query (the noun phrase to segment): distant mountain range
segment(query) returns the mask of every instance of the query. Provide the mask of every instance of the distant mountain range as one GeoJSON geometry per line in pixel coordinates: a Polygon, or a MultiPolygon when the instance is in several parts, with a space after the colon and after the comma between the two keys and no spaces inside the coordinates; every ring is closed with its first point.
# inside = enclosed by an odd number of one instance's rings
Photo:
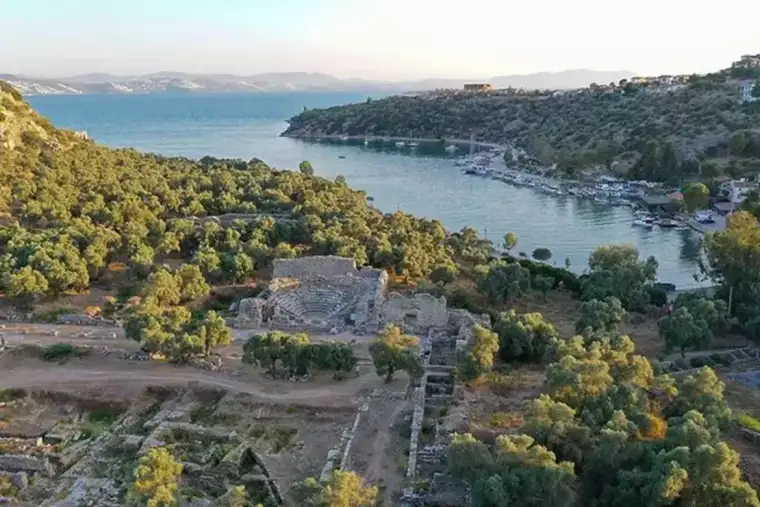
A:
{"type": "Polygon", "coordinates": [[[330,75],[318,73],[271,73],[242,76],[223,74],[190,74],[178,72],[165,72],[136,76],[122,76],[100,73],[85,74],[63,78],[39,78],[0,73],[0,80],[5,80],[25,95],[74,94],[134,94],[180,92],[202,92],[209,93],[242,92],[327,91],[378,91],[394,93],[420,91],[442,88],[460,88],[467,82],[487,82],[498,88],[551,89],[566,89],[581,88],[593,83],[605,84],[636,75],[630,71],[599,71],[579,69],[559,72],[544,72],[531,74],[500,76],[480,80],[446,79],[435,78],[416,81],[405,81],[399,82],[356,79],[341,79],[330,75]]]}

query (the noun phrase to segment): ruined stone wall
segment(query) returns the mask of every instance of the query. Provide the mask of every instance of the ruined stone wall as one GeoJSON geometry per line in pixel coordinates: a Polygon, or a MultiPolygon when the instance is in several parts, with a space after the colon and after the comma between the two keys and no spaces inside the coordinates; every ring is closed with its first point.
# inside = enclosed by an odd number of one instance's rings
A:
{"type": "Polygon", "coordinates": [[[295,278],[299,279],[306,277],[317,275],[330,278],[341,275],[351,274],[358,275],[358,271],[356,267],[355,260],[351,258],[332,256],[313,256],[294,259],[275,259],[273,262],[274,267],[273,278],[295,278]]]}
{"type": "Polygon", "coordinates": [[[456,335],[456,348],[460,351],[464,350],[471,342],[473,334],[473,328],[477,323],[489,329],[491,328],[491,321],[488,314],[477,315],[462,309],[454,309],[449,312],[448,328],[450,332],[456,335]]]}
{"type": "Polygon", "coordinates": [[[406,297],[393,291],[387,297],[382,307],[382,318],[385,323],[402,324],[407,316],[415,317],[417,329],[438,328],[446,327],[448,321],[448,314],[445,297],[436,298],[430,294],[422,293],[416,294],[412,297],[406,297]]]}
{"type": "Polygon", "coordinates": [[[234,327],[243,328],[249,327],[254,328],[260,328],[262,323],[265,301],[259,298],[247,298],[241,300],[238,306],[238,312],[237,317],[234,322],[234,327]]]}

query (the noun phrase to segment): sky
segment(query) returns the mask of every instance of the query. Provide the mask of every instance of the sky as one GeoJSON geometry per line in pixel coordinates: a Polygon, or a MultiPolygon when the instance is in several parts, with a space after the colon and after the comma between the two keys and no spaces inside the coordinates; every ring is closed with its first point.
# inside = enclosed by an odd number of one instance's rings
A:
{"type": "Polygon", "coordinates": [[[472,78],[572,69],[627,70],[643,75],[707,72],[727,67],[742,54],[760,53],[760,0],[722,0],[718,2],[682,0],[395,0],[0,0],[0,72],[45,77],[59,77],[96,72],[130,75],[162,71],[251,75],[266,72],[322,72],[345,78],[403,80],[433,77],[472,78]]]}

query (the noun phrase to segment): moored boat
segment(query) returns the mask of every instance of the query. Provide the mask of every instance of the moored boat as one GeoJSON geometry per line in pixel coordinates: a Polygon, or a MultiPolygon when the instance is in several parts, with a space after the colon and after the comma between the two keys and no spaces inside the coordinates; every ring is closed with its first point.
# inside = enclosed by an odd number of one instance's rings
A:
{"type": "Polygon", "coordinates": [[[654,225],[654,220],[651,218],[641,218],[633,221],[631,225],[639,227],[647,228],[651,229],[654,225]]]}

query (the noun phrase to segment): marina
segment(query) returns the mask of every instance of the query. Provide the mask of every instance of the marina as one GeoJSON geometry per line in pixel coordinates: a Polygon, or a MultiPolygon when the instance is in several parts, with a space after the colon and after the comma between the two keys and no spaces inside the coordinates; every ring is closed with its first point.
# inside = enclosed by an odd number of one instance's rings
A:
{"type": "MultiPolygon", "coordinates": [[[[662,190],[658,184],[645,181],[627,181],[608,176],[601,176],[593,180],[583,181],[553,178],[544,176],[543,171],[536,173],[508,168],[504,161],[504,151],[494,148],[484,155],[480,154],[476,155],[472,149],[469,156],[455,160],[454,165],[461,168],[463,174],[498,181],[516,187],[528,188],[543,194],[560,198],[571,198],[591,201],[598,205],[615,207],[628,208],[632,210],[631,226],[646,230],[651,230],[656,227],[668,230],[685,230],[690,228],[700,233],[712,230],[721,230],[725,224],[725,219],[721,220],[712,211],[704,210],[691,215],[647,205],[658,200],[651,198],[650,192],[654,190],[662,190]]],[[[667,204],[671,201],[666,197],[662,202],[667,204]]]]}

